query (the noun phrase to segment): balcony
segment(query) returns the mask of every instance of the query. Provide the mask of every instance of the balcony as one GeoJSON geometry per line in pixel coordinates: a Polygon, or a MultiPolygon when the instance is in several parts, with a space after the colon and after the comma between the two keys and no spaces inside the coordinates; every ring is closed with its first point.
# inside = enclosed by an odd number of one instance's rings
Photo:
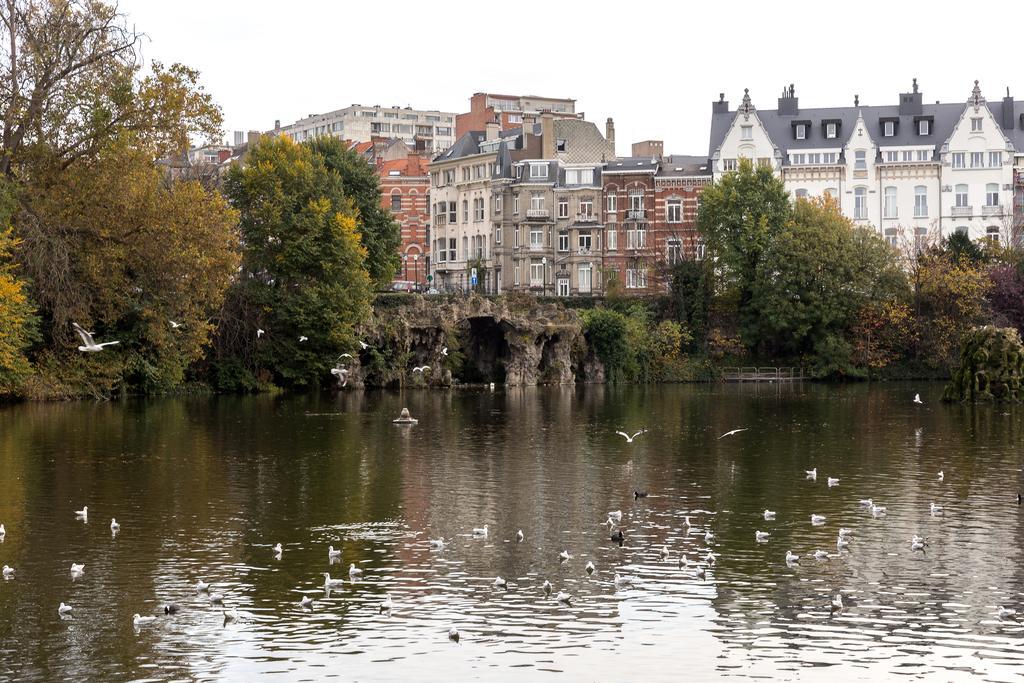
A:
{"type": "Polygon", "coordinates": [[[585,247],[579,247],[577,250],[577,255],[582,256],[588,256],[592,255],[592,249],[585,247]]]}
{"type": "Polygon", "coordinates": [[[986,205],[982,207],[982,215],[985,216],[1002,215],[1004,212],[1002,205],[986,205]]]}
{"type": "Polygon", "coordinates": [[[973,206],[954,206],[951,210],[951,215],[954,217],[964,217],[968,218],[972,217],[973,213],[973,206]]]}
{"type": "Polygon", "coordinates": [[[576,223],[596,223],[598,220],[595,214],[588,213],[586,214],[582,213],[578,213],[576,216],[576,223]]]}
{"type": "Polygon", "coordinates": [[[531,209],[526,210],[526,216],[528,220],[546,220],[550,217],[550,213],[548,209],[531,209]]]}
{"type": "Polygon", "coordinates": [[[542,244],[529,244],[527,249],[531,252],[539,252],[546,251],[546,246],[542,244]]]}
{"type": "Polygon", "coordinates": [[[645,220],[645,213],[646,213],[644,209],[631,209],[626,212],[626,216],[627,220],[645,220]]]}

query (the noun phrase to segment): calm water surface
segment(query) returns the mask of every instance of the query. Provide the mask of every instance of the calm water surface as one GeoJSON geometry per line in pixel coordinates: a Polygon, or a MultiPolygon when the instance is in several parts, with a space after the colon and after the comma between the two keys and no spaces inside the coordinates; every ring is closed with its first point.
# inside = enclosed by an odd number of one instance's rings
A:
{"type": "Polygon", "coordinates": [[[997,616],[999,605],[1024,611],[1021,490],[1022,408],[941,406],[941,386],[689,386],[347,394],[339,397],[207,398],[104,404],[21,405],[0,410],[0,521],[7,525],[0,561],[17,569],[15,578],[0,582],[0,680],[122,680],[210,679],[347,680],[699,680],[758,677],[811,680],[1019,680],[1024,671],[1023,622],[997,616]],[[242,618],[233,625],[193,587],[198,578],[210,581],[242,618]],[[182,611],[135,629],[132,614],[156,614],[165,602],[177,602],[182,611]],[[625,546],[610,543],[606,512],[622,509],[625,546]],[[575,597],[571,606],[560,605],[540,590],[544,579],[575,597]],[[406,404],[421,422],[411,429],[389,423],[406,404]],[[840,526],[853,528],[850,549],[837,552],[835,541],[840,526]],[[831,616],[828,601],[840,590],[853,605],[831,616]],[[346,578],[345,586],[324,594],[322,572],[346,578]],[[694,570],[712,548],[718,559],[702,580],[694,570]],[[857,503],[869,496],[889,511],[876,518],[857,503]],[[631,445],[613,433],[650,429],[631,445]],[[347,582],[350,562],[365,570],[359,583],[347,582]],[[927,538],[925,552],[910,551],[913,534],[927,538]],[[615,587],[616,572],[636,579],[633,587],[615,587]],[[57,616],[61,600],[74,606],[73,618],[57,616]],[[800,566],[785,565],[787,549],[802,555],[800,566]],[[328,564],[330,544],[343,552],[340,563],[328,564]],[[89,523],[76,520],[73,511],[89,505],[89,523]],[[70,563],[85,563],[85,575],[72,579],[70,563]],[[378,609],[387,593],[395,605],[390,615],[378,609]],[[429,538],[447,538],[445,550],[431,550],[429,538]],[[316,599],[311,611],[298,606],[303,593],[316,599]],[[509,579],[507,591],[491,587],[496,575],[509,579]],[[452,624],[463,634],[458,645],[446,637],[452,624]],[[472,538],[472,529],[486,524],[489,538],[472,538]],[[754,530],[769,531],[768,543],[755,543],[754,530]],[[749,430],[721,440],[718,435],[740,426],[749,430]],[[650,497],[634,501],[633,488],[650,490],[650,497]],[[816,548],[831,552],[829,560],[813,560],[816,548]],[[777,511],[776,522],[762,519],[765,507],[777,511]],[[930,515],[931,502],[944,505],[944,515],[930,515]],[[824,525],[811,525],[811,513],[827,516],[824,525]],[[117,536],[108,527],[113,516],[123,525],[117,536]],[[926,404],[911,404],[917,390],[926,404]],[[817,482],[804,476],[817,466],[817,482]]]}

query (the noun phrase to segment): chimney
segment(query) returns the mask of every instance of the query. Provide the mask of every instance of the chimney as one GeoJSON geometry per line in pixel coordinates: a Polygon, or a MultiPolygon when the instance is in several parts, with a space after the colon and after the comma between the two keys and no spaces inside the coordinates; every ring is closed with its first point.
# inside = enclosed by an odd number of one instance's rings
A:
{"type": "Polygon", "coordinates": [[[542,159],[554,159],[556,156],[556,142],[554,137],[553,114],[549,111],[544,111],[541,115],[542,154],[542,159]]]}
{"type": "Polygon", "coordinates": [[[235,130],[233,138],[233,143],[236,147],[240,146],[244,143],[245,139],[245,134],[241,131],[235,130]]]}
{"type": "Polygon", "coordinates": [[[500,124],[495,120],[490,120],[485,125],[485,140],[495,140],[499,138],[500,130],[500,124]]]}
{"type": "Polygon", "coordinates": [[[639,158],[654,158],[659,160],[663,158],[663,141],[657,140],[646,140],[632,144],[631,156],[639,158]]]}
{"type": "Polygon", "coordinates": [[[1006,95],[1003,99],[1001,125],[1004,129],[1013,130],[1015,123],[1015,105],[1013,97],[1010,94],[1009,88],[1007,86],[1006,95]]]}
{"type": "Polygon", "coordinates": [[[606,142],[612,159],[615,157],[615,131],[613,119],[610,117],[606,119],[606,142]]]}
{"type": "Polygon", "coordinates": [[[279,119],[274,121],[274,130],[276,131],[280,130],[281,126],[280,124],[280,120],[279,119]]]}
{"type": "Polygon", "coordinates": [[[912,93],[902,93],[900,96],[899,108],[898,115],[920,115],[923,111],[923,102],[922,95],[918,89],[917,79],[913,78],[912,93]]]}
{"type": "Polygon", "coordinates": [[[248,146],[251,147],[255,145],[259,140],[261,134],[259,131],[251,130],[247,132],[247,137],[246,141],[248,146]]]}
{"type": "Polygon", "coordinates": [[[729,103],[724,98],[724,93],[720,93],[720,98],[717,102],[713,102],[713,114],[728,113],[729,109],[729,103]]]}
{"type": "Polygon", "coordinates": [[[783,88],[782,95],[778,100],[778,115],[783,116],[795,116],[799,113],[798,104],[798,99],[795,95],[795,87],[793,83],[788,86],[783,88]]]}

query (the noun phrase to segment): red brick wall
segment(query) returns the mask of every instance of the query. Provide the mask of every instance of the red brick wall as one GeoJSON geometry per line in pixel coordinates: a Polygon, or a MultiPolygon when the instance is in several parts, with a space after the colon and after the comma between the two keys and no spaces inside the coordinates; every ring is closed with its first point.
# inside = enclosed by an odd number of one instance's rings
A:
{"type": "Polygon", "coordinates": [[[616,271],[622,292],[628,295],[643,294],[653,290],[652,269],[648,263],[651,259],[652,245],[652,221],[656,202],[653,176],[649,174],[604,175],[602,198],[602,213],[605,225],[605,240],[603,244],[603,281],[607,282],[611,271],[616,271]],[[643,189],[645,217],[647,226],[647,243],[644,249],[628,249],[627,230],[639,222],[627,220],[629,208],[629,190],[638,188],[643,189]],[[648,289],[626,289],[627,279],[626,269],[648,267],[648,289]],[[617,197],[617,210],[613,224],[607,210],[607,196],[613,192],[617,197]],[[608,232],[613,229],[617,230],[617,250],[608,251],[608,232]]]}
{"type": "Polygon", "coordinates": [[[392,213],[401,226],[401,242],[400,254],[407,257],[400,265],[395,277],[395,281],[409,281],[426,284],[427,267],[426,258],[428,250],[427,237],[428,223],[430,219],[429,200],[429,177],[385,176],[381,177],[382,206],[387,210],[392,211],[392,195],[396,193],[401,196],[401,209],[392,213]],[[413,261],[413,254],[418,254],[418,260],[413,261]]]}

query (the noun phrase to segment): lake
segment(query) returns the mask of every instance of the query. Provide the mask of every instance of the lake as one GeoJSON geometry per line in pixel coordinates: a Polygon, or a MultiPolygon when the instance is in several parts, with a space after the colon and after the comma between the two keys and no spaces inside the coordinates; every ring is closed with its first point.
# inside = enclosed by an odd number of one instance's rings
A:
{"type": "Polygon", "coordinates": [[[1022,564],[1021,453],[1024,411],[1019,407],[967,407],[940,404],[940,384],[712,385],[345,393],[339,396],[207,397],[109,403],[25,404],[0,409],[0,520],[6,527],[0,562],[16,569],[14,577],[0,582],[0,680],[251,680],[259,676],[279,680],[703,680],[758,677],[877,681],[898,676],[931,680],[1018,680],[1024,669],[1024,568],[1022,564]],[[623,546],[610,542],[607,512],[622,510],[623,546]],[[201,578],[225,598],[222,608],[194,589],[201,578]],[[391,424],[404,405],[421,421],[413,427],[391,424]],[[839,527],[852,528],[849,548],[836,548],[839,527]],[[858,502],[866,497],[888,510],[876,516],[858,502]],[[614,432],[649,429],[630,444],[614,432]],[[323,573],[346,581],[326,594],[323,573]],[[846,606],[833,614],[829,602],[841,591],[846,606]],[[350,563],[364,570],[361,580],[349,582],[350,563]],[[133,613],[158,617],[136,628],[133,613]],[[161,604],[179,604],[178,614],[163,615],[161,604]],[[914,534],[924,537],[924,550],[910,549],[914,534]],[[340,560],[329,563],[328,545],[341,550],[340,560]],[[70,616],[57,615],[61,601],[74,607],[70,616]],[[84,573],[72,578],[71,563],[85,563],[84,573]],[[554,600],[560,590],[573,596],[569,605],[554,600]],[[298,605],[304,593],[315,600],[310,610],[298,605]],[[786,564],[787,550],[801,555],[799,564],[786,564]],[[386,594],[394,601],[390,613],[379,609],[386,594]],[[615,573],[632,578],[633,585],[615,584],[615,573]],[[224,609],[236,611],[238,620],[225,624],[224,609]],[[1000,605],[1022,613],[999,617],[1000,605]],[[471,535],[486,523],[487,538],[471,535]],[[87,523],[74,516],[87,505],[87,523]]]}

